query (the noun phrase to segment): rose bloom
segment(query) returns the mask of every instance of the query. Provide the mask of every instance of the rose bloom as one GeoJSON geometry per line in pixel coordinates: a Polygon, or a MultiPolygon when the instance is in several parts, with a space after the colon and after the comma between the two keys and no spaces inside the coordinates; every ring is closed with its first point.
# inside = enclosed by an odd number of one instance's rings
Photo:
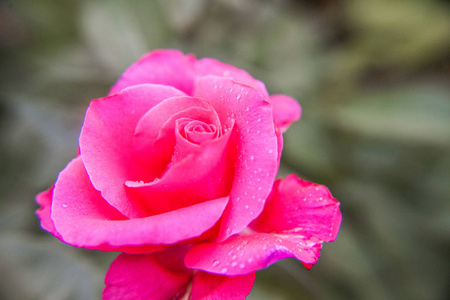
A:
{"type": "Polygon", "coordinates": [[[256,271],[284,258],[293,257],[301,261],[308,269],[317,262],[323,242],[334,241],[339,230],[341,219],[339,204],[325,187],[300,179],[295,174],[275,181],[283,145],[282,134],[301,115],[301,108],[294,99],[283,95],[269,95],[263,83],[242,70],[210,58],[198,59],[175,50],[156,50],[144,56],[127,70],[113,87],[108,97],[93,100],[88,107],[79,140],[79,154],[60,173],[53,187],[39,194],[36,198],[41,207],[37,212],[43,228],[70,245],[92,249],[123,252],[112,263],[105,279],[104,299],[244,299],[251,291],[256,271]]]}

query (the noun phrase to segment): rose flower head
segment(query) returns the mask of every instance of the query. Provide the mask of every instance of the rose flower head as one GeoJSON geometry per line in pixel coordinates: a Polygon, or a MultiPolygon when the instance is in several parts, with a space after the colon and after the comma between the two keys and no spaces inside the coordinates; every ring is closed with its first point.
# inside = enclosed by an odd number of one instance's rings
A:
{"type": "Polygon", "coordinates": [[[338,234],[341,218],[339,206],[326,187],[303,180],[294,175],[275,180],[279,165],[283,143],[282,134],[292,123],[300,118],[301,109],[296,100],[284,95],[269,95],[263,83],[242,70],[210,58],[198,59],[175,50],[156,50],[144,56],[125,71],[106,97],[93,100],[88,107],[79,140],[79,154],[60,173],[55,183],[50,189],[39,194],[36,199],[41,206],[37,212],[43,228],[67,244],[90,249],[122,252],[112,263],[106,275],[102,299],[244,299],[251,291],[256,271],[284,258],[293,257],[299,260],[308,268],[317,262],[323,242],[333,241],[338,234]]]}

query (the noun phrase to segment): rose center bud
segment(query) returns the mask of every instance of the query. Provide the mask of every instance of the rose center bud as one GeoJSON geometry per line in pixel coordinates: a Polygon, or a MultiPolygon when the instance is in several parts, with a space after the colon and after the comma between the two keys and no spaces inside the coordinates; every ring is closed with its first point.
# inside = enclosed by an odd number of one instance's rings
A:
{"type": "Polygon", "coordinates": [[[217,126],[213,124],[208,124],[204,122],[199,120],[195,120],[188,118],[182,118],[177,121],[177,128],[180,135],[188,141],[195,144],[199,145],[207,141],[217,138],[218,133],[217,130],[217,126]]]}
{"type": "Polygon", "coordinates": [[[134,132],[133,149],[133,155],[143,171],[133,173],[140,175],[125,182],[128,192],[134,203],[143,209],[146,215],[155,215],[207,201],[220,198],[229,195],[234,177],[236,154],[236,146],[234,126],[235,120],[229,118],[222,121],[213,107],[205,100],[192,97],[174,97],[165,100],[146,113],[139,121],[134,132]]]}

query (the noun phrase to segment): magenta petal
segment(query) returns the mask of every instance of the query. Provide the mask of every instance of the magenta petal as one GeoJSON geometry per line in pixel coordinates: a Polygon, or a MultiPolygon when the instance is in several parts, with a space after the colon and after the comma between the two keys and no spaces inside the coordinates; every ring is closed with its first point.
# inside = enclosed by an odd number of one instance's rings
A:
{"type": "Polygon", "coordinates": [[[191,300],[214,300],[218,299],[237,300],[241,299],[244,300],[251,290],[255,279],[255,273],[241,276],[223,276],[202,272],[198,272],[193,279],[191,294],[191,300]]]}
{"type": "Polygon", "coordinates": [[[270,95],[270,101],[273,107],[273,116],[275,124],[281,131],[281,132],[285,132],[291,124],[299,119],[301,115],[301,108],[297,101],[289,96],[283,95],[270,95]]]}
{"type": "Polygon", "coordinates": [[[251,228],[260,232],[279,232],[290,233],[327,242],[333,241],[336,237],[338,233],[342,217],[339,208],[339,202],[334,199],[326,187],[299,178],[295,175],[290,175],[284,180],[277,180],[274,185],[273,191],[267,202],[263,211],[259,217],[251,224],[251,228]]]}
{"type": "Polygon", "coordinates": [[[147,180],[152,177],[152,172],[148,168],[143,169],[141,165],[135,161],[131,150],[135,128],[141,117],[150,109],[165,99],[175,96],[183,96],[182,92],[174,88],[160,85],[145,84],[128,88],[115,95],[92,101],[87,111],[80,138],[81,155],[85,166],[94,187],[101,192],[103,197],[123,214],[129,217],[145,217],[145,211],[134,202],[128,198],[124,185],[127,180],[147,180]]]}
{"type": "Polygon", "coordinates": [[[272,264],[281,259],[292,257],[296,258],[306,264],[313,264],[317,262],[322,244],[297,236],[260,233],[257,233],[245,236],[233,236],[220,243],[207,243],[196,245],[188,252],[185,258],[185,263],[188,268],[197,269],[216,274],[237,275],[248,274],[267,267],[272,264]]]}
{"type": "Polygon", "coordinates": [[[52,203],[53,193],[54,186],[53,186],[47,190],[40,193],[36,196],[36,202],[41,206],[36,212],[40,220],[42,228],[59,238],[60,237],[59,233],[55,229],[53,221],[50,217],[51,213],[51,207],[52,203]]]}
{"type": "Polygon", "coordinates": [[[248,73],[246,71],[224,63],[212,58],[203,58],[195,61],[195,72],[198,77],[211,75],[220,77],[224,77],[229,78],[236,82],[250,86],[259,90],[263,96],[268,100],[269,96],[264,83],[260,81],[255,79],[248,73]]]}
{"type": "Polygon", "coordinates": [[[197,79],[194,95],[207,100],[218,113],[223,125],[231,118],[235,119],[234,130],[237,134],[236,142],[237,154],[235,176],[230,195],[230,202],[224,214],[219,235],[219,240],[224,240],[229,236],[242,230],[262,211],[265,200],[269,194],[277,171],[277,139],[272,114],[272,107],[258,90],[248,86],[237,83],[229,79],[212,76],[208,76],[197,79]]]}
{"type": "Polygon", "coordinates": [[[110,94],[118,93],[124,88],[143,83],[151,83],[172,86],[188,94],[191,94],[194,79],[193,68],[193,64],[196,58],[192,55],[185,55],[181,52],[177,50],[155,50],[145,55],[132,65],[123,73],[121,77],[111,90],[110,94]]]}
{"type": "MultiPolygon", "coordinates": [[[[135,300],[158,299],[163,300],[172,299],[176,299],[184,294],[187,286],[192,276],[187,272],[178,272],[165,266],[157,256],[153,255],[137,255],[121,254],[112,263],[106,275],[105,280],[106,287],[103,292],[103,300],[135,300]]],[[[166,259],[173,259],[173,257],[167,256],[166,259]]]]}
{"type": "Polygon", "coordinates": [[[230,188],[234,172],[234,165],[229,161],[234,162],[230,157],[235,155],[228,145],[231,131],[220,138],[200,146],[191,144],[190,152],[185,150],[188,145],[174,147],[180,158],[176,153],[172,159],[174,162],[161,178],[150,183],[130,182],[126,182],[130,194],[136,199],[141,199],[141,205],[145,208],[148,215],[154,215],[164,213],[192,205],[212,199],[220,198],[229,195],[230,188]]]}
{"type": "Polygon", "coordinates": [[[74,246],[104,250],[104,244],[113,247],[156,245],[166,245],[199,236],[213,226],[220,218],[228,202],[228,198],[221,198],[150,217],[134,219],[128,219],[121,214],[104,200],[101,195],[91,184],[82,163],[81,158],[76,158],[61,172],[55,185],[51,216],[54,221],[55,227],[60,234],[63,241],[74,246]]]}

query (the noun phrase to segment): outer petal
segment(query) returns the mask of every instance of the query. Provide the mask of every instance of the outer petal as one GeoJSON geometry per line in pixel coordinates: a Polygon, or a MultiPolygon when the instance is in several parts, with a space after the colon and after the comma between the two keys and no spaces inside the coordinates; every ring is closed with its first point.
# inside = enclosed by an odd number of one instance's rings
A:
{"type": "Polygon", "coordinates": [[[297,101],[289,96],[283,95],[270,95],[270,101],[273,107],[273,116],[275,124],[281,131],[281,132],[285,132],[291,124],[299,119],[301,115],[301,108],[297,101]]]}
{"type": "Polygon", "coordinates": [[[253,78],[250,74],[243,70],[211,58],[203,58],[195,62],[195,75],[198,77],[211,75],[220,77],[224,77],[232,79],[232,80],[255,88],[259,90],[263,96],[268,100],[269,96],[264,83],[260,81],[253,78]]]}
{"type": "Polygon", "coordinates": [[[245,236],[233,236],[220,243],[207,243],[196,245],[189,251],[185,258],[185,263],[188,268],[199,269],[207,272],[219,274],[234,275],[248,274],[269,266],[278,260],[283,258],[294,257],[307,264],[313,264],[317,262],[322,245],[298,236],[272,234],[258,233],[245,236]]]}
{"type": "Polygon", "coordinates": [[[251,87],[234,82],[230,79],[208,76],[197,79],[194,95],[208,100],[218,113],[222,123],[226,123],[227,119],[231,118],[235,119],[234,131],[237,137],[236,145],[238,149],[236,164],[235,177],[230,195],[230,202],[223,217],[219,240],[224,240],[229,236],[242,230],[262,211],[265,200],[269,194],[277,171],[277,139],[273,122],[271,106],[259,91],[251,87]]]}
{"type": "Polygon", "coordinates": [[[148,168],[142,169],[141,165],[134,160],[131,148],[135,127],[141,117],[151,108],[165,99],[174,96],[183,96],[182,92],[174,88],[160,85],[145,84],[123,90],[118,94],[109,97],[93,100],[88,108],[80,137],[81,156],[92,183],[97,190],[101,191],[103,197],[123,214],[129,217],[145,217],[145,211],[128,198],[124,185],[127,180],[141,180],[148,181],[153,180],[155,175],[148,168]]]}
{"type": "Polygon", "coordinates": [[[251,224],[251,228],[260,232],[279,232],[290,233],[314,239],[321,242],[329,242],[334,240],[338,233],[342,217],[339,208],[339,202],[334,199],[327,188],[324,186],[300,179],[295,175],[290,175],[284,180],[277,180],[274,185],[273,191],[265,206],[264,210],[258,218],[251,224]]]}
{"type": "Polygon", "coordinates": [[[36,202],[41,206],[36,212],[41,222],[41,227],[52,234],[59,238],[60,237],[59,233],[55,229],[53,221],[50,217],[51,213],[51,207],[52,203],[53,193],[54,186],[53,186],[47,190],[40,193],[36,196],[36,202]]]}
{"type": "Polygon", "coordinates": [[[234,300],[245,299],[252,289],[255,278],[255,273],[241,276],[224,276],[211,274],[203,272],[199,272],[194,276],[190,300],[223,300],[221,299],[234,300]]]}
{"type": "Polygon", "coordinates": [[[124,88],[143,83],[152,83],[172,86],[188,94],[191,94],[194,80],[193,67],[193,63],[196,58],[192,55],[185,55],[181,52],[177,50],[155,50],[145,55],[139,60],[128,68],[111,90],[110,94],[118,93],[124,88]]]}
{"type": "MultiPolygon", "coordinates": [[[[135,255],[121,254],[113,262],[105,277],[105,282],[106,286],[103,292],[103,300],[131,300],[162,299],[160,300],[175,299],[184,294],[191,277],[190,273],[186,270],[176,270],[167,267],[163,260],[157,255],[135,255]]],[[[178,260],[178,257],[171,255],[165,255],[164,258],[168,260],[178,260]]]]}
{"type": "Polygon", "coordinates": [[[222,198],[209,201],[163,214],[139,219],[128,219],[108,204],[91,184],[80,158],[76,158],[61,172],[55,186],[51,216],[54,221],[56,230],[61,234],[61,239],[67,243],[76,246],[103,250],[104,244],[113,247],[150,245],[167,245],[201,235],[217,222],[226,206],[228,199],[222,198]]]}

